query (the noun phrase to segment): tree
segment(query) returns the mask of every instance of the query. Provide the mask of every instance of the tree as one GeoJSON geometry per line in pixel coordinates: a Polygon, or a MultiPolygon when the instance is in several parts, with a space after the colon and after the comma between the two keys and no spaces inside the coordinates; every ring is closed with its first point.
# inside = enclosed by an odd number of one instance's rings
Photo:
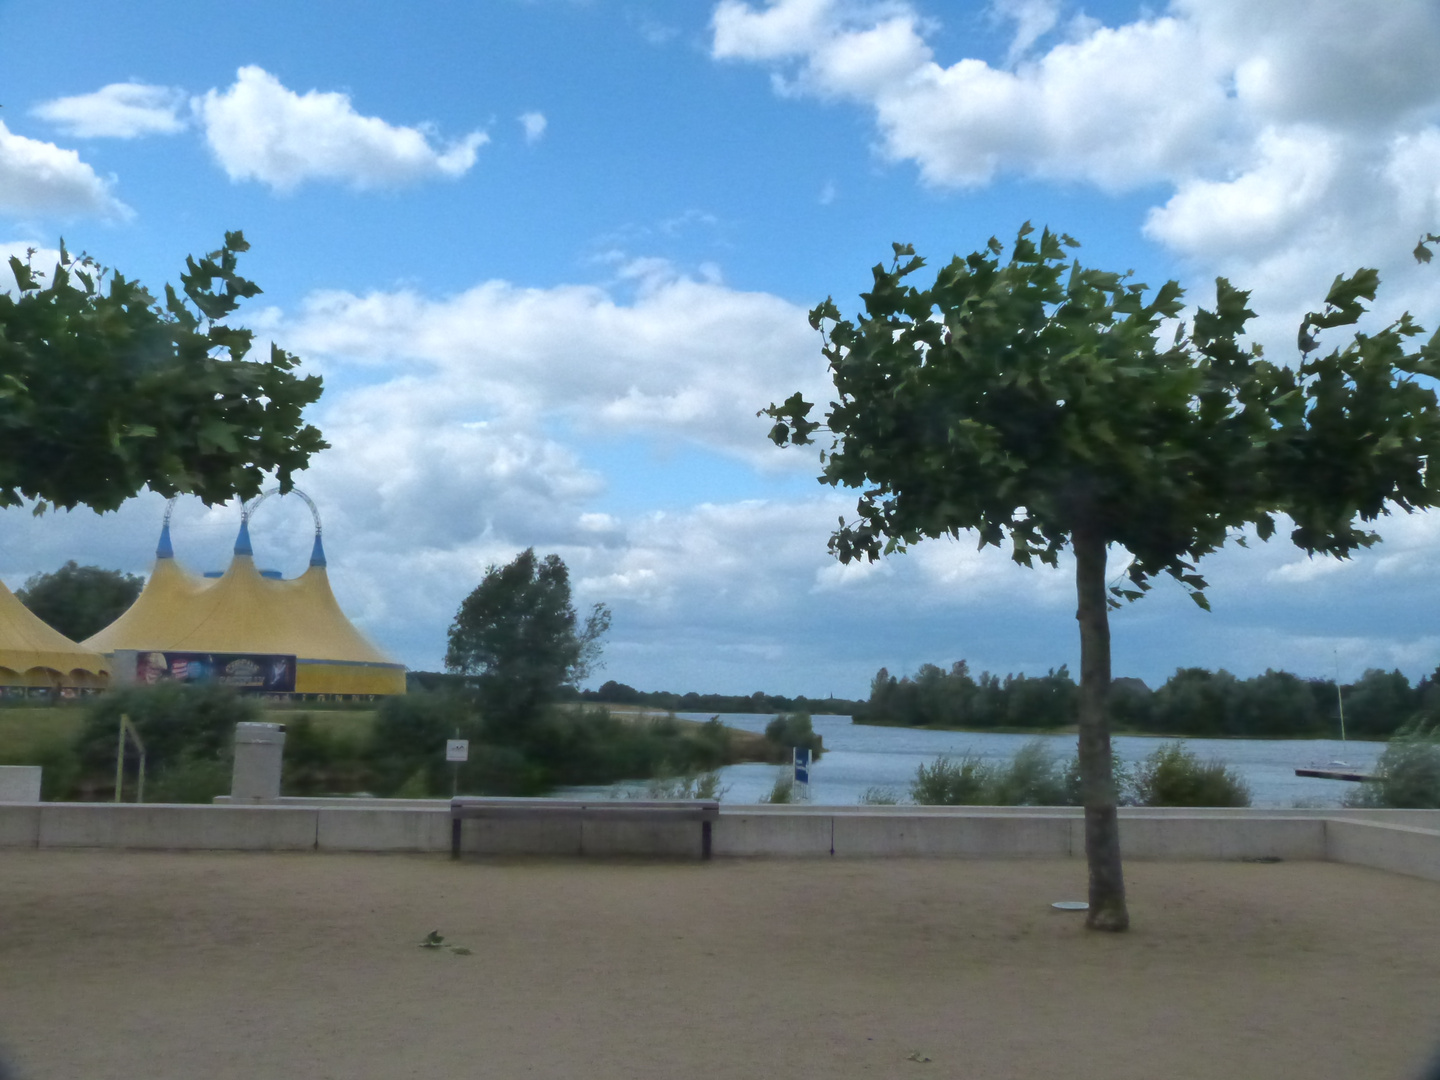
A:
{"type": "Polygon", "coordinates": [[[32,575],[16,593],[17,598],[33,613],[53,628],[73,640],[80,641],[96,633],[119,617],[137,598],[144,584],[141,577],[94,566],[80,566],[72,559],[55,572],[32,575]]]}
{"type": "Polygon", "coordinates": [[[841,521],[829,548],[842,562],[900,552],[919,540],[975,530],[983,547],[1009,540],[1016,562],[1056,564],[1065,547],[1074,552],[1081,647],[1079,739],[1090,885],[1089,927],[1116,931],[1128,927],[1106,706],[1111,672],[1108,604],[1139,598],[1159,572],[1175,577],[1202,607],[1208,606],[1195,562],[1247,526],[1268,540],[1281,513],[1293,520],[1292,540],[1305,551],[1343,557],[1379,538],[1359,526],[1396,506],[1408,510],[1436,505],[1440,472],[1424,466],[1440,444],[1440,416],[1434,392],[1410,376],[1440,376],[1440,340],[1406,351],[1419,329],[1408,314],[1373,335],[1360,334],[1326,356],[1316,355],[1316,332],[1355,324],[1379,282],[1373,269],[1335,279],[1322,312],[1307,314],[1299,330],[1300,361],[1294,368],[1271,364],[1242,342],[1249,295],[1218,278],[1214,310],[1200,310],[1167,346],[1156,343],[1164,324],[1182,313],[1182,289],[1172,280],[1152,295],[1125,276],[1068,263],[1074,239],[1045,230],[1037,245],[1027,222],[1003,264],[1000,241],[944,267],[928,289],[904,281],[925,264],[908,245],[896,245],[892,266],[877,266],[862,318],[846,321],[830,298],[810,312],[838,391],[822,426],[800,393],[766,409],[776,444],[808,443],[823,425],[832,433],[820,481],[862,489],[856,521],[841,521]],[[1112,545],[1128,553],[1127,587],[1107,590],[1107,552],[1112,545]]]}
{"type": "Polygon", "coordinates": [[[599,664],[602,637],[609,627],[612,613],[602,604],[595,604],[581,628],[572,604],[567,566],[555,553],[538,560],[532,547],[503,567],[489,566],[481,583],[464,599],[450,628],[445,663],[448,671],[477,676],[486,719],[513,731],[529,722],[544,706],[554,701],[562,686],[583,681],[599,664]]]}
{"type": "Polygon", "coordinates": [[[239,231],[226,233],[223,247],[197,260],[191,256],[181,277],[184,298],[167,284],[163,307],[144,287],[84,256],[73,260],[61,241],[60,260],[48,277],[14,256],[9,261],[19,292],[0,295],[0,507],[37,499],[37,513],[48,505],[112,510],[147,486],[165,496],[189,492],[209,503],[256,496],[270,472],[285,491],[312,454],[326,446],[316,428],[303,422],[302,411],[322,393],[320,377],[295,375],[296,358],[273,344],[267,361],[247,360],[253,333],[223,322],[244,299],[262,291],[236,272],[237,257],[250,247],[239,231]]]}

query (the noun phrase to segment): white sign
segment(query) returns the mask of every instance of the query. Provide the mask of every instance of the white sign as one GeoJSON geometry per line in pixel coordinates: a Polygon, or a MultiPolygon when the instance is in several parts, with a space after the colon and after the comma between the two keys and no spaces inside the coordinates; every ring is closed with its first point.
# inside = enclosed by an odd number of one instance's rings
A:
{"type": "Polygon", "coordinates": [[[446,762],[468,762],[468,740],[462,739],[447,740],[446,749],[446,762]]]}

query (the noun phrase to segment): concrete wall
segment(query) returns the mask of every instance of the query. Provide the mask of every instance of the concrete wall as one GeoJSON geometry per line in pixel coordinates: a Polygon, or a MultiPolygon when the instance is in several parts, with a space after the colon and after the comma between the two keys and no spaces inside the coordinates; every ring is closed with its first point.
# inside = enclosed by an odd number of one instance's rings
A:
{"type": "Polygon", "coordinates": [[[1326,859],[1333,861],[1369,867],[1440,881],[1440,831],[1386,823],[1364,823],[1351,820],[1331,820],[1326,825],[1326,859]]]}
{"type": "Polygon", "coordinates": [[[37,845],[42,848],[109,848],[179,850],[247,850],[268,851],[313,850],[316,846],[318,811],[261,806],[229,807],[152,804],[51,803],[41,804],[37,845]]]}
{"type": "MultiPolygon", "coordinates": [[[[47,803],[0,803],[0,848],[98,848],[178,850],[449,852],[451,819],[445,801],[285,800],[276,805],[195,805],[47,803]]],[[[1083,817],[1073,810],[905,807],[854,808],[726,806],[712,829],[716,857],[861,858],[912,856],[968,858],[1083,858],[1083,817]]],[[[1121,845],[1125,858],[1220,860],[1259,858],[1337,861],[1440,881],[1440,811],[1291,812],[1130,809],[1120,813],[1121,845]]],[[[463,850],[479,855],[644,855],[694,858],[700,854],[700,826],[693,822],[500,822],[472,819],[464,823],[463,850]]]]}

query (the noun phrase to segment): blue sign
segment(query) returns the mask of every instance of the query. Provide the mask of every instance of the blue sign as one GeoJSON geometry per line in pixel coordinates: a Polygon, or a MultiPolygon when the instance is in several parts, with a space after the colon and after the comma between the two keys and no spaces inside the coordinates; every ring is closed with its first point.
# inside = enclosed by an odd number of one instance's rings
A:
{"type": "Polygon", "coordinates": [[[808,785],[808,771],[810,763],[811,751],[807,748],[794,748],[794,783],[808,785]]]}

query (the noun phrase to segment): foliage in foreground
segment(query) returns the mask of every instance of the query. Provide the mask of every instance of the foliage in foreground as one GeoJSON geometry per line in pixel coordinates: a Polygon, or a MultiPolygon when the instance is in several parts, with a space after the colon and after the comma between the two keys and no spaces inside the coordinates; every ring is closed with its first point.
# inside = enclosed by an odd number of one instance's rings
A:
{"type": "Polygon", "coordinates": [[[1374,772],[1376,779],[1362,784],[1360,790],[1346,800],[1347,805],[1364,808],[1415,809],[1440,809],[1440,731],[1435,726],[1415,725],[1393,738],[1378,759],[1374,772]]]}
{"type": "Polygon", "coordinates": [[[250,359],[253,332],[224,322],[244,300],[262,292],[237,272],[238,257],[250,247],[238,230],[226,233],[222,247],[198,259],[188,257],[179,292],[167,284],[163,304],[141,285],[85,256],[73,260],[61,241],[58,264],[48,272],[12,256],[8,262],[18,288],[0,295],[0,506],[14,506],[29,498],[67,508],[82,504],[99,511],[112,510],[146,486],[164,496],[193,492],[208,504],[255,496],[271,475],[288,491],[292,473],[305,468],[312,454],[326,447],[318,430],[304,421],[303,410],[321,396],[320,377],[295,375],[298,359],[272,343],[267,360],[250,359]]]}

